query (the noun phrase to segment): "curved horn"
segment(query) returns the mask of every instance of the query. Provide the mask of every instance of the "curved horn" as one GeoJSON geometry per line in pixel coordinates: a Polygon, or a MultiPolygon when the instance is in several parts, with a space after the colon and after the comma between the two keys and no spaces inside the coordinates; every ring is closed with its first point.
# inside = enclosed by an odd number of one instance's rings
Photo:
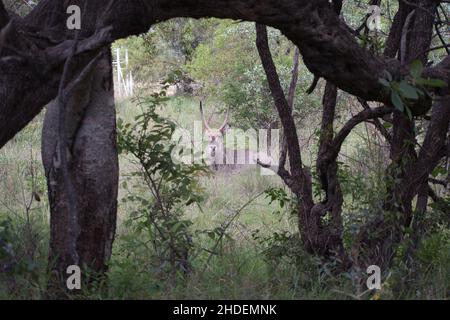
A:
{"type": "Polygon", "coordinates": [[[225,119],[219,130],[220,130],[222,133],[225,128],[228,122],[229,114],[229,109],[228,107],[225,119]]]}
{"type": "Polygon", "coordinates": [[[200,111],[203,123],[206,129],[210,131],[211,129],[208,124],[206,119],[204,115],[202,103],[202,101],[200,101],[200,111]]]}

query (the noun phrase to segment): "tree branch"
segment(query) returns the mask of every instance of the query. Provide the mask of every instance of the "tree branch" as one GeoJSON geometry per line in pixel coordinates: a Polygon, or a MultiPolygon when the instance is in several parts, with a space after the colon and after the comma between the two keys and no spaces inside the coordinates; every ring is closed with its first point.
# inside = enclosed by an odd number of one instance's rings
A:
{"type": "MultiPolygon", "coordinates": [[[[294,105],[295,93],[297,87],[298,79],[299,59],[300,53],[297,47],[296,47],[294,55],[293,68],[292,72],[292,76],[289,89],[288,100],[288,104],[290,109],[291,115],[293,110],[294,105]]],[[[287,157],[288,147],[288,141],[283,133],[282,143],[279,162],[279,168],[285,168],[286,161],[287,157]]]]}
{"type": "MultiPolygon", "coordinates": [[[[306,67],[317,77],[322,77],[349,93],[369,101],[390,102],[390,96],[379,82],[387,70],[395,79],[401,79],[409,73],[409,69],[396,60],[373,55],[370,51],[361,48],[354,36],[336,14],[328,0],[309,1],[305,0],[292,1],[288,0],[273,1],[263,0],[219,0],[212,2],[208,0],[198,0],[194,1],[176,0],[141,1],[115,0],[113,7],[110,0],[87,1],[81,0],[73,0],[72,4],[86,6],[83,18],[82,39],[89,38],[104,26],[112,25],[109,41],[146,32],[154,23],[177,17],[210,17],[240,19],[248,21],[254,21],[277,28],[298,46],[306,67]]],[[[18,30],[20,35],[14,41],[22,43],[24,48],[36,48],[28,54],[32,57],[23,61],[3,61],[0,55],[0,87],[8,88],[0,92],[0,148],[39,113],[43,106],[57,96],[56,88],[62,73],[62,61],[44,74],[41,68],[53,63],[46,54],[61,51],[49,48],[50,44],[42,39],[46,36],[63,42],[71,38],[65,25],[67,16],[63,2],[59,0],[41,0],[31,13],[22,20],[18,30]],[[41,39],[34,38],[29,34],[40,34],[41,39]]],[[[442,69],[443,65],[425,69],[424,74],[449,82],[450,76],[450,66],[446,69],[442,69]]],[[[421,105],[430,101],[420,101],[415,105],[411,105],[411,110],[429,110],[421,105]]],[[[84,58],[83,66],[96,54],[94,54],[84,58]]]]}
{"type": "MultiPolygon", "coordinates": [[[[388,131],[382,124],[378,118],[373,118],[373,124],[377,129],[384,137],[389,143],[390,143],[392,139],[391,135],[388,131]]],[[[366,110],[370,109],[370,107],[366,101],[360,98],[358,98],[358,100],[364,109],[366,110]]]]}
{"type": "Polygon", "coordinates": [[[392,108],[384,106],[372,109],[366,109],[362,111],[353,117],[349,120],[347,122],[336,135],[330,144],[331,146],[324,157],[326,161],[330,161],[338,156],[343,143],[354,127],[363,122],[369,119],[379,118],[385,115],[393,112],[392,108]]]}
{"type": "Polygon", "coordinates": [[[4,6],[3,1],[4,0],[0,0],[0,30],[8,23],[9,19],[8,13],[7,12],[4,6]]]}
{"type": "Polygon", "coordinates": [[[261,61],[264,68],[271,93],[282,124],[284,135],[287,142],[291,173],[294,179],[301,179],[302,163],[300,153],[300,148],[295,124],[292,116],[291,109],[283,91],[277,71],[270,52],[267,35],[267,30],[266,26],[260,24],[256,24],[257,36],[256,42],[261,61]]]}
{"type": "Polygon", "coordinates": [[[442,149],[445,148],[447,142],[447,138],[450,122],[450,94],[438,99],[435,103],[430,123],[421,149],[416,162],[406,175],[404,184],[402,185],[402,189],[407,192],[409,197],[413,197],[417,193],[417,189],[420,184],[426,182],[433,169],[436,167],[441,156],[442,149]]]}
{"type": "MultiPolygon", "coordinates": [[[[439,26],[436,22],[435,25],[435,29],[436,33],[438,36],[443,46],[444,46],[448,56],[449,54],[450,56],[450,50],[448,46],[448,45],[443,37],[441,32],[440,31],[439,26]]],[[[436,8],[436,16],[437,16],[439,20],[441,20],[438,8],[436,8]]]]}

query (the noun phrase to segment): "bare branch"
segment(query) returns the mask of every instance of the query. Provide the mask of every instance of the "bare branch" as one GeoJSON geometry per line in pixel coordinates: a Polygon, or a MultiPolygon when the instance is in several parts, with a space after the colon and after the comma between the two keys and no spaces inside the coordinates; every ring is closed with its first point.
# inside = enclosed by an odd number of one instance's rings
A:
{"type": "Polygon", "coordinates": [[[408,5],[412,7],[414,7],[421,10],[431,16],[434,17],[434,13],[426,8],[420,5],[407,0],[400,0],[403,2],[408,5]]]}
{"type": "Polygon", "coordinates": [[[289,103],[286,98],[282,89],[277,71],[270,52],[267,35],[267,27],[260,24],[256,24],[257,36],[256,44],[266,74],[270,90],[283,127],[284,135],[286,137],[291,170],[291,174],[294,179],[300,179],[302,175],[302,164],[297,132],[290,108],[289,103]]]}
{"type": "MultiPolygon", "coordinates": [[[[435,30],[443,46],[444,46],[446,51],[449,56],[450,54],[450,50],[447,43],[446,42],[441,33],[439,27],[437,23],[435,23],[435,30]]],[[[437,16],[440,21],[441,19],[438,7],[437,9],[436,7],[436,16],[437,16]]]]}
{"type": "MultiPolygon", "coordinates": [[[[292,75],[291,81],[289,89],[288,100],[288,104],[290,108],[291,114],[294,106],[295,93],[298,81],[299,58],[300,54],[299,50],[296,46],[294,57],[292,75]]],[[[282,143],[279,162],[279,168],[285,168],[286,161],[287,157],[288,148],[287,143],[287,139],[283,133],[282,143]]]]}
{"type": "Polygon", "coordinates": [[[355,126],[369,119],[379,118],[385,115],[393,112],[392,108],[384,106],[372,109],[367,109],[362,111],[350,119],[335,136],[330,145],[330,147],[325,155],[326,161],[330,161],[338,156],[343,143],[347,137],[351,132],[355,126]]]}
{"type": "Polygon", "coordinates": [[[320,77],[316,76],[315,75],[312,83],[308,89],[307,89],[306,93],[308,94],[312,94],[316,88],[318,83],[320,79],[320,77]]]}
{"type": "Polygon", "coordinates": [[[447,187],[448,183],[449,182],[445,180],[441,180],[433,178],[429,178],[428,181],[433,184],[437,184],[441,185],[445,187],[447,187]]]}
{"type": "MultiPolygon", "coordinates": [[[[391,135],[385,127],[383,126],[378,118],[373,118],[373,124],[384,137],[390,144],[392,138],[391,135]]],[[[365,110],[370,109],[370,107],[366,101],[360,98],[357,99],[365,110]]]]}
{"type": "Polygon", "coordinates": [[[407,36],[409,31],[409,27],[411,23],[411,21],[415,13],[415,9],[408,14],[408,15],[406,19],[402,30],[402,34],[400,46],[400,59],[403,64],[405,63],[407,52],[407,36]]]}
{"type": "Polygon", "coordinates": [[[295,94],[297,86],[298,81],[299,65],[300,52],[297,46],[295,49],[294,55],[293,62],[292,76],[289,89],[288,98],[288,104],[291,110],[292,111],[294,104],[295,94]]]}

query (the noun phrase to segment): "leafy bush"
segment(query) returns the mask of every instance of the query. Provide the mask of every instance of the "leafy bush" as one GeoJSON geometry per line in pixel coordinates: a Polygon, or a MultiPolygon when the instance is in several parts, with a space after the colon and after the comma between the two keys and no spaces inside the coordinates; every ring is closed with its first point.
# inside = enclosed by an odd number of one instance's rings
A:
{"type": "Polygon", "coordinates": [[[155,262],[154,268],[174,276],[180,271],[186,273],[190,271],[189,258],[189,252],[193,245],[189,229],[192,222],[183,218],[183,208],[201,200],[202,191],[197,182],[196,177],[201,173],[206,171],[205,167],[197,164],[189,166],[175,162],[172,158],[172,151],[175,145],[171,140],[175,129],[175,124],[169,120],[159,115],[156,110],[165,100],[164,94],[156,94],[149,98],[139,100],[139,105],[143,108],[143,112],[136,117],[133,123],[118,122],[119,132],[118,146],[121,153],[133,155],[133,161],[137,164],[138,170],[134,172],[123,182],[123,186],[129,192],[123,201],[135,204],[135,209],[129,215],[126,226],[132,227],[135,233],[133,243],[145,246],[154,257],[150,260],[155,262]],[[128,187],[130,180],[133,186],[128,187]]]}

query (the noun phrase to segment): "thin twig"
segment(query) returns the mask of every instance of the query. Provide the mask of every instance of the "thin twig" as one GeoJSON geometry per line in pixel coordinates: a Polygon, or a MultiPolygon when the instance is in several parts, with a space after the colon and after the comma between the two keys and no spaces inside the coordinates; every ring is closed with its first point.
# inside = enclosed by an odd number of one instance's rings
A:
{"type": "Polygon", "coordinates": [[[231,218],[225,225],[222,229],[218,239],[217,240],[213,248],[210,250],[211,252],[203,268],[202,273],[205,273],[206,270],[219,245],[226,233],[226,231],[231,225],[234,221],[241,213],[244,209],[263,194],[266,192],[262,191],[249,199],[248,201],[237,210],[231,218]]]}

